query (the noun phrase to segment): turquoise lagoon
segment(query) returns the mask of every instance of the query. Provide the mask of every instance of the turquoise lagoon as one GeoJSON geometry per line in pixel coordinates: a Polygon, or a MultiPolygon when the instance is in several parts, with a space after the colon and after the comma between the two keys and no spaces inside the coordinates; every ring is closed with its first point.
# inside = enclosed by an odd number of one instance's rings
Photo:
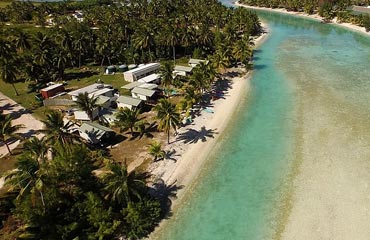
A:
{"type": "Polygon", "coordinates": [[[158,233],[158,239],[174,239],[178,240],[205,239],[249,239],[253,240],[277,238],[278,227],[281,222],[280,208],[295,165],[304,149],[299,148],[303,130],[316,119],[320,125],[325,123],[325,117],[316,115],[322,110],[335,118],[337,123],[349,128],[358,128],[357,136],[362,139],[369,139],[370,113],[370,39],[358,33],[351,32],[345,29],[307,19],[274,13],[258,12],[264,21],[268,23],[271,35],[255,54],[255,71],[251,81],[252,89],[237,111],[236,117],[222,138],[214,152],[209,158],[206,166],[187,192],[180,205],[158,233]]]}

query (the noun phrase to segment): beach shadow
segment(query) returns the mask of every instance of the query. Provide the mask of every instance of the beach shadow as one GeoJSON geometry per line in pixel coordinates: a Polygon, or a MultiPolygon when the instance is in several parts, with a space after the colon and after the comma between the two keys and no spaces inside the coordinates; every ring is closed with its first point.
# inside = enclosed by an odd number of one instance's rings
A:
{"type": "Polygon", "coordinates": [[[184,185],[177,185],[176,183],[177,181],[169,185],[164,182],[163,179],[158,179],[152,186],[149,191],[151,195],[159,200],[164,213],[164,217],[167,218],[171,217],[172,215],[171,211],[172,201],[177,198],[177,192],[182,189],[183,189],[184,185]]]}
{"type": "Polygon", "coordinates": [[[167,151],[165,152],[165,156],[164,160],[168,160],[167,159],[171,160],[175,162],[177,162],[177,159],[174,157],[180,157],[181,155],[175,153],[177,153],[175,149],[170,150],[172,151],[167,151]]]}
{"type": "MultiPolygon", "coordinates": [[[[6,103],[6,104],[0,107],[0,110],[5,111],[11,111],[15,108],[14,107],[18,106],[18,104],[14,104],[6,103]]],[[[6,99],[1,99],[4,100],[6,99]]]]}
{"type": "Polygon", "coordinates": [[[24,114],[32,114],[33,112],[31,110],[22,108],[23,109],[20,109],[16,111],[11,111],[10,114],[13,120],[17,119],[23,115],[24,114]]]}
{"type": "Polygon", "coordinates": [[[189,129],[185,132],[180,134],[179,135],[176,139],[176,143],[178,141],[182,141],[186,144],[189,144],[196,143],[199,141],[205,142],[209,138],[214,138],[214,135],[217,134],[216,129],[206,129],[204,125],[199,131],[194,129],[189,129]]]}

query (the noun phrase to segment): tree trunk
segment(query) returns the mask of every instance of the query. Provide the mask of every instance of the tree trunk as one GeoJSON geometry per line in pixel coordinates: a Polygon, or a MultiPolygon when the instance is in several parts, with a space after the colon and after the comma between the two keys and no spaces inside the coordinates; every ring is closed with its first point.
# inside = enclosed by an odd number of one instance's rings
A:
{"type": "Polygon", "coordinates": [[[15,92],[16,96],[19,96],[19,94],[13,82],[12,85],[12,86],[15,92]]]}
{"type": "Polygon", "coordinates": [[[9,153],[10,153],[11,156],[12,154],[12,153],[7,142],[5,140],[4,142],[5,144],[9,153]]]}
{"type": "Polygon", "coordinates": [[[81,67],[81,49],[79,52],[79,70],[81,67]]]}
{"type": "Polygon", "coordinates": [[[167,140],[168,144],[170,144],[170,140],[169,142],[170,136],[170,131],[168,129],[167,134],[167,136],[168,140],[167,138],[168,142],[167,140]]]}
{"type": "Polygon", "coordinates": [[[175,49],[175,45],[171,46],[173,47],[172,51],[173,49],[173,54],[174,66],[176,63],[176,58],[175,49]]]}

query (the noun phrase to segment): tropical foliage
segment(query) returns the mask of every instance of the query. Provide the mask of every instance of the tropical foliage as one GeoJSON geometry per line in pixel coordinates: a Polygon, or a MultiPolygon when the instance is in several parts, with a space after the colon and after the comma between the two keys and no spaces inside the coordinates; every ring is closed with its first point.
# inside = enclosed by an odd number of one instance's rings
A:
{"type": "Polygon", "coordinates": [[[5,174],[5,184],[15,195],[8,198],[14,199],[13,216],[21,227],[20,236],[27,236],[36,239],[113,239],[120,236],[124,236],[128,239],[140,239],[148,234],[158,222],[162,214],[159,201],[148,194],[147,175],[134,172],[128,172],[126,166],[115,163],[107,164],[108,172],[99,177],[93,173],[95,159],[92,153],[85,147],[81,145],[74,145],[67,148],[58,148],[55,155],[51,161],[39,162],[32,151],[26,150],[18,159],[16,170],[10,171],[5,174]]]}
{"type": "Polygon", "coordinates": [[[266,7],[273,8],[284,8],[291,11],[305,12],[309,14],[318,13],[325,21],[329,21],[335,17],[341,22],[348,22],[359,25],[364,27],[368,30],[370,30],[369,14],[353,14],[349,8],[353,5],[365,6],[369,5],[369,1],[363,0],[318,0],[320,1],[314,0],[252,0],[241,0],[240,2],[244,4],[256,6],[266,7]]]}

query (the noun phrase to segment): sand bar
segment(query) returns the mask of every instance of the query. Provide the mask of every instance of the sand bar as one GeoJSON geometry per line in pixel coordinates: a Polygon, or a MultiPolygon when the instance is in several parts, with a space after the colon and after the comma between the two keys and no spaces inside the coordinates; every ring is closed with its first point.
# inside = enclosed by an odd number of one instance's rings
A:
{"type": "MultiPolygon", "coordinates": [[[[312,19],[320,21],[324,21],[322,20],[324,19],[317,14],[310,14],[312,15],[303,12],[299,12],[287,11],[286,9],[280,8],[274,9],[270,8],[253,6],[242,4],[238,3],[240,2],[235,2],[235,5],[238,6],[245,7],[251,9],[262,10],[266,11],[275,12],[303,17],[312,19]]],[[[326,24],[331,24],[340,26],[348,29],[362,33],[367,35],[370,36],[370,32],[366,32],[365,28],[350,23],[346,23],[337,21],[337,18],[335,18],[330,22],[326,24]]]]}
{"type": "MultiPolygon", "coordinates": [[[[346,106],[335,94],[328,89],[324,89],[321,85],[316,86],[312,80],[311,87],[317,91],[302,91],[296,105],[299,121],[297,121],[296,140],[294,155],[295,159],[295,167],[292,171],[293,177],[289,179],[288,188],[282,193],[280,210],[277,229],[272,239],[297,240],[325,239],[332,240],[365,240],[370,238],[370,170],[369,166],[370,152],[370,143],[368,126],[360,121],[359,117],[366,119],[367,115],[360,111],[356,112],[352,105],[346,106]],[[341,112],[336,111],[339,103],[343,108],[341,112]]],[[[321,20],[319,16],[308,16],[302,13],[295,13],[272,9],[255,8],[313,18],[321,20]]],[[[337,24],[348,28],[366,33],[362,28],[349,24],[337,24]]],[[[296,83],[298,88],[303,89],[305,88],[296,83]]]]}

